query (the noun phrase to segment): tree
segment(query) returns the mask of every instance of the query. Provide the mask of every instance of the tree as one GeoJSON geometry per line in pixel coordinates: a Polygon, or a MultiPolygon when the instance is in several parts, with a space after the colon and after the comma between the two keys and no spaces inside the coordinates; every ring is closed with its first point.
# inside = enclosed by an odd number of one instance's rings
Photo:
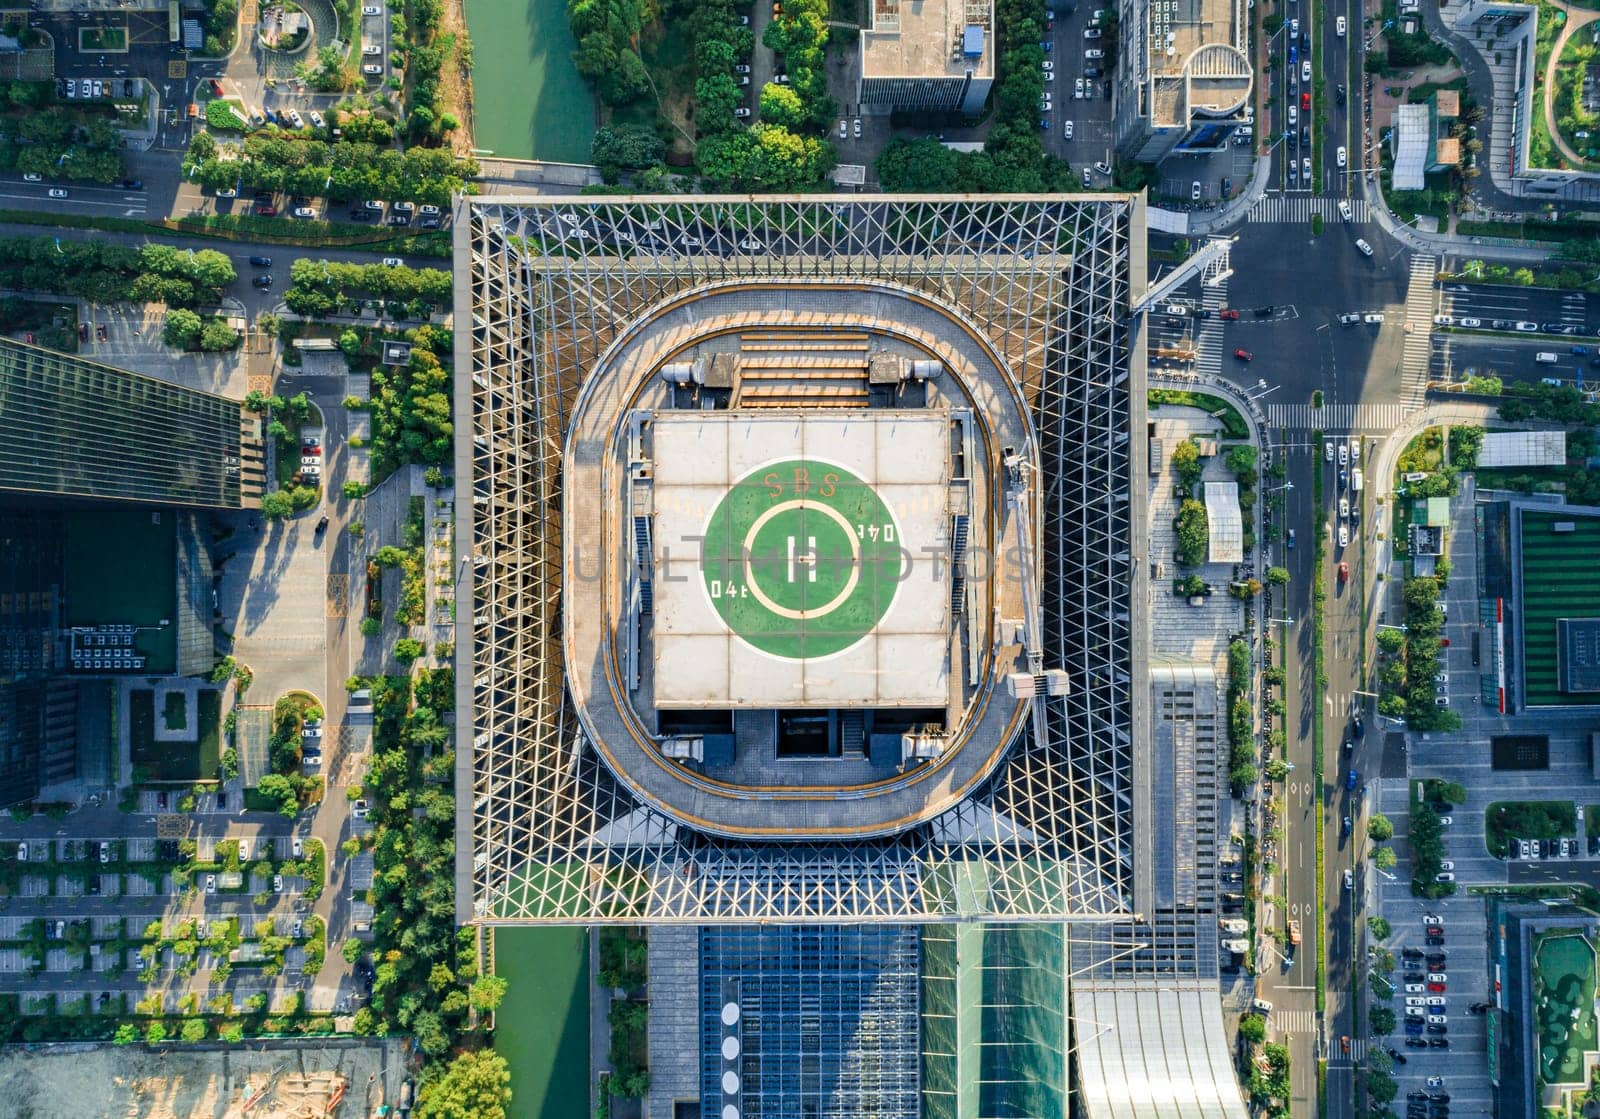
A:
{"type": "Polygon", "coordinates": [[[257,792],[262,796],[279,802],[278,812],[283,815],[290,818],[297,814],[299,806],[298,794],[288,777],[280,773],[268,773],[262,777],[257,787],[257,792]]]}
{"type": "Polygon", "coordinates": [[[469,990],[469,998],[471,1007],[482,1014],[496,1010],[502,1002],[507,990],[507,981],[500,976],[485,974],[474,980],[469,990]]]}
{"type": "Polygon", "coordinates": [[[1271,585],[1278,586],[1286,585],[1289,581],[1290,575],[1286,568],[1274,566],[1275,567],[1269,567],[1266,573],[1267,582],[1271,585]]]}
{"type": "Polygon", "coordinates": [[[293,511],[293,497],[288,491],[279,490],[264,494],[261,500],[261,509],[263,516],[270,520],[278,520],[288,517],[293,511]]]}
{"type": "Polygon", "coordinates": [[[1397,1085],[1393,1078],[1387,1073],[1369,1068],[1366,1074],[1366,1087],[1369,1098],[1378,1103],[1387,1103],[1395,1098],[1397,1091],[1397,1085]]]}
{"type": "Polygon", "coordinates": [[[592,142],[591,157],[594,163],[602,168],[629,169],[643,169],[661,161],[665,153],[665,146],[655,129],[644,125],[620,124],[598,129],[592,142]]]}
{"type": "Polygon", "coordinates": [[[1281,759],[1274,759],[1265,764],[1265,775],[1269,780],[1279,782],[1285,780],[1289,772],[1288,763],[1281,759]]]}
{"type": "Polygon", "coordinates": [[[1377,643],[1379,650],[1385,654],[1393,656],[1402,651],[1405,644],[1405,634],[1397,629],[1379,629],[1377,636],[1377,643]]]}
{"type": "Polygon", "coordinates": [[[243,1041],[244,1033],[241,1023],[231,1022],[219,1028],[218,1035],[219,1039],[230,1044],[237,1044],[243,1041]]]}
{"type": "Polygon", "coordinates": [[[1203,475],[1203,465],[1200,461],[1198,446],[1191,440],[1185,439],[1178,443],[1173,449],[1170,460],[1180,488],[1190,493],[1203,475]]]}
{"type": "Polygon", "coordinates": [[[399,639],[395,644],[394,653],[395,659],[401,663],[409,665],[425,652],[424,643],[417,639],[407,637],[399,639]]]}
{"type": "Polygon", "coordinates": [[[1230,782],[1237,789],[1247,788],[1254,784],[1258,775],[1256,767],[1247,761],[1233,766],[1230,772],[1230,782]]]}
{"type": "Polygon", "coordinates": [[[1392,870],[1397,864],[1397,855],[1392,848],[1382,847],[1374,851],[1371,860],[1375,867],[1385,870],[1392,870]]]}
{"type": "Polygon", "coordinates": [[[162,341],[169,346],[186,350],[198,348],[204,327],[203,321],[197,313],[184,308],[172,308],[167,313],[163,324],[162,341]]]}
{"type": "Polygon", "coordinates": [[[130,1023],[124,1023],[118,1026],[112,1040],[115,1045],[126,1045],[131,1044],[138,1040],[139,1034],[137,1027],[130,1023]]]}
{"type": "Polygon", "coordinates": [[[1376,842],[1384,842],[1392,838],[1394,834],[1394,827],[1392,823],[1385,815],[1379,813],[1372,815],[1369,819],[1367,827],[1369,838],[1376,842]]]}
{"type": "Polygon", "coordinates": [[[759,113],[762,121],[792,129],[801,127],[807,118],[806,106],[792,87],[769,82],[761,90],[759,101],[759,113]]]}
{"type": "Polygon", "coordinates": [[[1249,1014],[1241,1018],[1238,1031],[1239,1036],[1252,1043],[1258,1044],[1264,1041],[1266,1036],[1266,1027],[1265,1020],[1258,1014],[1249,1014]]]}
{"type": "Polygon", "coordinates": [[[1184,499],[1174,525],[1177,536],[1179,562],[1187,566],[1196,566],[1205,562],[1208,546],[1208,524],[1205,506],[1201,502],[1191,499],[1184,499]]]}
{"type": "Polygon", "coordinates": [[[1243,479],[1253,479],[1257,469],[1258,454],[1256,448],[1246,443],[1232,447],[1228,452],[1225,461],[1229,471],[1243,479]]]}
{"type": "Polygon", "coordinates": [[[198,342],[200,350],[207,352],[219,352],[233,349],[239,343],[239,336],[236,330],[220,318],[213,318],[205,323],[198,342]]]}
{"type": "Polygon", "coordinates": [[[193,1043],[204,1040],[207,1034],[207,1022],[201,1017],[189,1017],[184,1021],[181,1031],[181,1038],[184,1042],[193,1043]]]}
{"type": "Polygon", "coordinates": [[[1374,937],[1381,940],[1389,938],[1392,932],[1391,923],[1385,918],[1380,916],[1368,917],[1368,928],[1374,937]]]}
{"type": "Polygon", "coordinates": [[[504,1119],[511,1096],[509,1087],[510,1075],[505,1060],[492,1050],[486,1049],[462,1054],[454,1059],[441,1077],[421,1092],[416,1109],[417,1119],[504,1119]]]}
{"type": "Polygon", "coordinates": [[[1396,1017],[1393,1010],[1388,1007],[1379,1005],[1372,1005],[1369,1009],[1369,1025],[1373,1033],[1381,1035],[1392,1034],[1396,1024],[1396,1017]]]}

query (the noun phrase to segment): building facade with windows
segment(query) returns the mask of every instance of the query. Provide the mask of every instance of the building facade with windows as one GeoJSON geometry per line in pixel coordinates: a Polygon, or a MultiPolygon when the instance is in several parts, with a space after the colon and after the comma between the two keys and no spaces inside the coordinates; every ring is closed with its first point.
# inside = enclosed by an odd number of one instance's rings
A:
{"type": "Polygon", "coordinates": [[[860,68],[859,101],[864,106],[881,106],[889,109],[960,112],[971,118],[980,115],[995,78],[995,53],[993,0],[870,0],[870,25],[861,31],[859,53],[860,68]]]}

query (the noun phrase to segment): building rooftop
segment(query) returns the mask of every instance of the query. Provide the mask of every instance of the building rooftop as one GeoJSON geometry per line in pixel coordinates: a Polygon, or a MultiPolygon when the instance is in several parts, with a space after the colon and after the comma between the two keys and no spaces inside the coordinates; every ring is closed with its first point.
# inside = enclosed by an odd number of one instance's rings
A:
{"type": "Polygon", "coordinates": [[[1438,89],[1434,94],[1437,113],[1441,119],[1456,118],[1460,116],[1460,95],[1459,91],[1448,89],[1438,89]]]}
{"type": "Polygon", "coordinates": [[[1205,482],[1204,487],[1204,502],[1207,514],[1209,535],[1208,561],[1212,563],[1243,563],[1243,521],[1236,482],[1205,482]]]}
{"type": "Polygon", "coordinates": [[[1147,5],[1149,69],[1153,82],[1150,118],[1155,126],[1186,126],[1194,113],[1223,116],[1238,110],[1252,89],[1252,70],[1243,49],[1244,9],[1234,0],[1160,0],[1147,5]]]}
{"type": "Polygon", "coordinates": [[[970,70],[975,77],[993,77],[996,46],[993,30],[993,0],[872,0],[871,26],[861,32],[861,73],[862,79],[964,77],[970,70]]]}
{"type": "Polygon", "coordinates": [[[1484,467],[1541,466],[1560,466],[1566,463],[1566,432],[1559,430],[1545,431],[1526,431],[1492,432],[1483,436],[1477,459],[1477,466],[1484,467]]]}
{"type": "Polygon", "coordinates": [[[1394,157],[1392,176],[1393,187],[1397,190],[1425,190],[1431,139],[1431,114],[1427,104],[1405,104],[1397,107],[1393,119],[1394,130],[1392,142],[1394,157]]]}

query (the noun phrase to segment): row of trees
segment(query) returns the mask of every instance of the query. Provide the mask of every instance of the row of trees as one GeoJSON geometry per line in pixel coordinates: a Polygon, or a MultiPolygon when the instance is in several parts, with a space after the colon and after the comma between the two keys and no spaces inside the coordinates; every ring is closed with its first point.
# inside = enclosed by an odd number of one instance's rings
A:
{"type": "Polygon", "coordinates": [[[104,183],[114,182],[122,175],[121,134],[109,116],[92,114],[90,110],[54,106],[47,108],[31,108],[22,116],[0,118],[0,168],[65,180],[104,183]]]}
{"type": "Polygon", "coordinates": [[[828,0],[788,0],[763,33],[763,44],[784,60],[790,84],[770,83],[763,88],[758,105],[759,122],[747,129],[734,114],[744,98],[731,70],[737,58],[747,56],[748,31],[737,25],[731,0],[699,0],[692,18],[696,44],[696,122],[700,135],[694,156],[698,170],[720,188],[742,190],[791,190],[817,183],[835,164],[833,145],[823,136],[838,108],[827,92],[825,66],[828,0]]]}
{"type": "Polygon", "coordinates": [[[49,292],[83,297],[97,302],[140,301],[163,302],[174,307],[213,306],[237,276],[229,257],[215,250],[186,251],[162,244],[148,244],[135,248],[99,241],[69,241],[53,237],[0,237],[0,286],[21,290],[49,292]]]}
{"type": "Polygon", "coordinates": [[[285,294],[285,303],[292,312],[309,317],[323,317],[337,312],[362,295],[395,302],[417,301],[437,307],[450,305],[453,276],[444,270],[299,258],[291,264],[291,287],[285,294]]]}
{"type": "Polygon", "coordinates": [[[1406,579],[1401,596],[1405,607],[1405,631],[1386,629],[1379,632],[1378,645],[1385,658],[1379,669],[1380,695],[1379,712],[1388,717],[1404,717],[1410,729],[1420,731],[1444,731],[1460,729],[1461,719],[1457,712],[1435,703],[1434,675],[1438,672],[1444,616],[1436,604],[1441,588],[1439,579],[1448,579],[1449,563],[1441,556],[1438,576],[1422,576],[1406,579]]]}
{"type": "Polygon", "coordinates": [[[890,192],[958,191],[963,192],[1042,192],[1068,190],[1073,186],[1070,165],[1045,151],[1038,122],[1045,85],[1042,77],[1044,0],[1000,0],[995,9],[1000,38],[999,81],[993,91],[993,122],[982,153],[955,152],[933,139],[895,139],[881,152],[876,166],[883,189],[890,192]]]}
{"type": "Polygon", "coordinates": [[[1531,419],[1538,419],[1561,423],[1592,426],[1600,423],[1600,405],[1586,403],[1583,394],[1574,386],[1565,384],[1558,386],[1520,381],[1515,381],[1503,386],[1503,398],[1499,407],[1499,417],[1509,422],[1520,422],[1531,419]]]}
{"type": "Polygon", "coordinates": [[[448,206],[454,193],[476,193],[476,188],[467,181],[480,171],[477,162],[442,149],[412,148],[403,152],[363,142],[340,140],[331,143],[270,131],[251,134],[237,147],[221,148],[209,133],[200,132],[192,139],[185,159],[184,172],[210,190],[271,191],[343,201],[375,199],[448,206]]]}
{"type": "Polygon", "coordinates": [[[372,450],[374,476],[380,478],[407,463],[442,465],[451,462],[453,431],[449,369],[444,363],[451,351],[451,334],[437,327],[418,327],[405,335],[414,343],[408,364],[395,368],[374,369],[371,374],[372,450]]]}

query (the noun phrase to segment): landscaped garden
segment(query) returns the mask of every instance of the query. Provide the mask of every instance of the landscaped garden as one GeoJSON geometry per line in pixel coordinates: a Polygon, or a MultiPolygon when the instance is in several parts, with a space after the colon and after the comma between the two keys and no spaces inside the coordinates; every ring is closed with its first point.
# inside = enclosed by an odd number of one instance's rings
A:
{"type": "Polygon", "coordinates": [[[129,691],[129,728],[131,759],[135,772],[135,785],[150,782],[191,782],[214,779],[220,762],[220,722],[221,696],[217,690],[203,689],[197,693],[195,726],[187,726],[187,702],[182,692],[167,692],[163,704],[163,722],[168,732],[188,731],[182,738],[157,740],[154,691],[142,688],[129,691]]]}
{"type": "Polygon", "coordinates": [[[1519,839],[1553,839],[1573,837],[1576,833],[1576,809],[1572,801],[1535,801],[1531,802],[1499,802],[1491,804],[1485,809],[1485,839],[1488,852],[1499,859],[1507,857],[1509,841],[1519,839]]]}
{"type": "Polygon", "coordinates": [[[1596,1019],[1594,1009],[1596,978],[1595,948],[1579,933],[1568,931],[1553,931],[1538,935],[1534,947],[1534,1015],[1538,1025],[1540,1080],[1548,1084],[1580,1083],[1584,1076],[1584,1054],[1597,1049],[1596,1019]]]}

